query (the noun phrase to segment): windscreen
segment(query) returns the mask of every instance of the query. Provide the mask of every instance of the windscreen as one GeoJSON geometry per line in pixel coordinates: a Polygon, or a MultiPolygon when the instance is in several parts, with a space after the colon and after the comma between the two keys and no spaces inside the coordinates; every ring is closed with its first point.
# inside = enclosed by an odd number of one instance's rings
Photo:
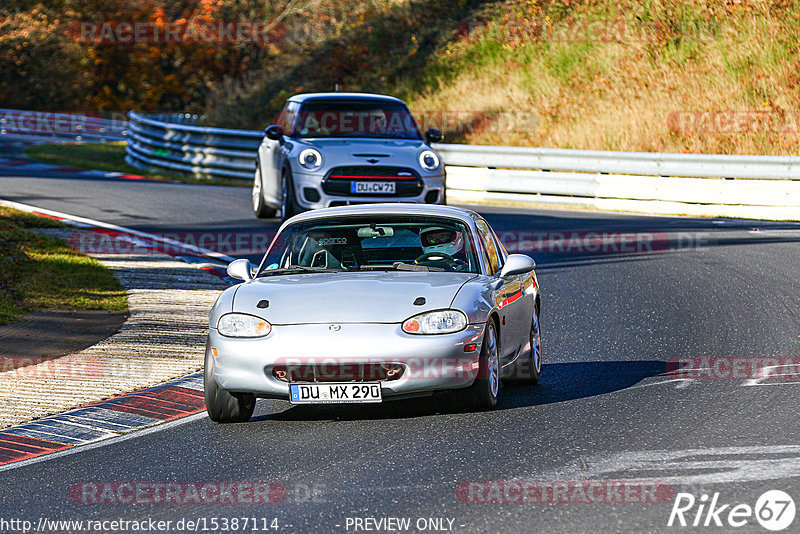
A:
{"type": "Polygon", "coordinates": [[[272,270],[296,267],[317,268],[350,271],[389,269],[412,266],[442,271],[480,273],[475,246],[467,226],[462,222],[453,219],[434,218],[371,216],[320,220],[295,223],[282,231],[268,251],[262,263],[261,275],[269,275],[272,270]]]}
{"type": "Polygon", "coordinates": [[[303,104],[295,122],[292,136],[302,138],[321,138],[344,137],[406,139],[417,140],[421,138],[416,123],[407,108],[402,103],[389,101],[346,101],[326,101],[309,101],[303,104]]]}

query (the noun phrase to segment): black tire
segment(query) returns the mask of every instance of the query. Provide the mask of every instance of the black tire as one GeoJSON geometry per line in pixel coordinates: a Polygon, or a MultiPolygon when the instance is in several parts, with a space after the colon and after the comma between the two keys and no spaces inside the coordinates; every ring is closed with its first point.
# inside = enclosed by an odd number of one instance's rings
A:
{"type": "Polygon", "coordinates": [[[514,375],[503,380],[512,384],[525,385],[535,385],[539,383],[541,376],[542,353],[539,314],[538,306],[534,308],[534,313],[532,320],[530,335],[531,351],[528,358],[524,363],[517,366],[514,370],[514,375]]]}
{"type": "Polygon", "coordinates": [[[282,220],[286,221],[294,215],[299,213],[303,210],[298,205],[295,199],[295,196],[291,173],[288,169],[284,169],[282,173],[281,186],[281,206],[282,220]]]}
{"type": "Polygon", "coordinates": [[[499,391],[501,385],[500,376],[499,349],[498,351],[496,328],[494,321],[490,319],[487,323],[479,361],[479,370],[474,382],[470,387],[460,391],[461,397],[467,408],[476,411],[492,410],[496,407],[499,391]],[[494,363],[494,371],[491,364],[492,359],[494,363]]]}
{"type": "Polygon", "coordinates": [[[252,192],[252,204],[254,215],[259,219],[275,218],[278,209],[271,207],[264,202],[262,192],[263,183],[261,174],[260,165],[257,160],[256,170],[252,192]]]}
{"type": "Polygon", "coordinates": [[[204,390],[207,413],[212,421],[219,423],[236,423],[248,421],[253,414],[256,402],[255,394],[246,393],[232,393],[220,388],[213,377],[213,363],[208,352],[205,359],[204,378],[204,390]]]}

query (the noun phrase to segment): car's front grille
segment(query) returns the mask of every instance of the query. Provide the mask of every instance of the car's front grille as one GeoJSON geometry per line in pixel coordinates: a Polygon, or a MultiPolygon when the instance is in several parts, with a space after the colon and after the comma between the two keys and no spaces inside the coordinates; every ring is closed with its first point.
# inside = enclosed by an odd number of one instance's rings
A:
{"type": "Polygon", "coordinates": [[[286,366],[274,366],[271,373],[276,379],[286,382],[360,382],[393,381],[402,377],[405,369],[403,365],[390,363],[378,364],[325,364],[321,365],[311,364],[305,364],[286,366]]]}
{"type": "Polygon", "coordinates": [[[391,196],[404,197],[417,196],[421,194],[424,186],[421,177],[414,169],[394,166],[343,166],[331,169],[322,181],[323,190],[330,195],[352,196],[351,189],[351,182],[363,182],[386,181],[395,183],[395,194],[377,193],[360,193],[356,196],[391,196]]]}

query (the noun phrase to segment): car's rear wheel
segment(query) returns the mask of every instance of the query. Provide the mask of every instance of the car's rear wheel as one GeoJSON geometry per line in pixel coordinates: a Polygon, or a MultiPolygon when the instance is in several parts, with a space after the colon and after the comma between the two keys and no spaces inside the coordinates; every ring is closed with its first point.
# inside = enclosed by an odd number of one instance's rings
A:
{"type": "Polygon", "coordinates": [[[205,363],[204,376],[204,389],[207,412],[211,420],[220,423],[232,423],[248,421],[252,415],[256,404],[255,394],[243,393],[232,393],[220,388],[213,377],[213,363],[209,354],[207,354],[205,363]]]}
{"type": "Polygon", "coordinates": [[[541,376],[542,354],[539,315],[538,307],[534,309],[534,313],[532,318],[531,329],[529,334],[531,350],[529,354],[528,360],[516,368],[513,376],[506,380],[511,383],[525,385],[533,385],[538,384],[541,376]]]}
{"type": "Polygon", "coordinates": [[[301,211],[295,199],[294,190],[292,179],[289,169],[284,169],[282,173],[281,186],[281,206],[282,218],[284,221],[301,211]]]}
{"type": "Polygon", "coordinates": [[[274,218],[278,209],[271,207],[264,202],[262,191],[263,186],[261,172],[259,163],[257,163],[252,193],[252,205],[254,214],[258,218],[274,218]]]}
{"type": "Polygon", "coordinates": [[[495,322],[491,319],[487,322],[479,362],[478,374],[472,386],[462,391],[462,397],[468,408],[476,410],[493,410],[496,405],[501,384],[500,377],[500,365],[495,322]]]}

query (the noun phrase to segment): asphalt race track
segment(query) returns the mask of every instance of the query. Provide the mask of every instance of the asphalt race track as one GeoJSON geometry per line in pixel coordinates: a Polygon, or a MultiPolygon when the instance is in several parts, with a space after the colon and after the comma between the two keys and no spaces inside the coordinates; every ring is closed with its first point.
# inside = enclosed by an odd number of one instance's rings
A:
{"type": "MultiPolygon", "coordinates": [[[[800,224],[487,207],[480,208],[512,252],[518,248],[533,255],[543,293],[543,379],[538,387],[504,387],[496,412],[466,414],[448,408],[448,395],[374,406],[294,407],[284,402],[261,400],[251,423],[222,426],[202,416],[152,432],[0,472],[3,518],[47,519],[204,520],[210,528],[212,519],[257,518],[259,529],[276,524],[279,532],[356,532],[380,526],[365,519],[410,518],[410,531],[505,532],[669,532],[674,531],[765,532],[753,516],[739,529],[727,525],[729,510],[738,503],[752,506],[766,490],[781,490],[800,500],[800,420],[797,416],[800,370],[791,367],[791,358],[800,365],[800,224]],[[75,493],[89,483],[168,483],[271,482],[286,490],[277,503],[256,505],[223,503],[95,504],[75,493]],[[677,495],[682,492],[732,505],[718,516],[724,527],[706,526],[704,512],[696,529],[667,526],[677,495]],[[612,490],[587,503],[571,490],[588,480],[640,482],[657,486],[656,498],[615,498],[612,490]],[[521,502],[503,481],[536,481],[539,486],[569,488],[558,497],[521,502]],[[675,372],[679,359],[716,366],[700,379],[675,372]],[[772,369],[772,376],[730,373],[738,360],[772,369]]],[[[206,235],[228,255],[258,258],[252,237],[275,231],[277,222],[252,218],[249,189],[124,180],[45,171],[20,174],[12,168],[0,168],[0,198],[161,234],[206,235]],[[247,236],[238,246],[234,236],[247,236]]],[[[0,157],[11,157],[14,147],[0,147],[0,157]]],[[[386,530],[399,530],[396,523],[379,523],[386,530]]],[[[691,523],[698,506],[685,513],[691,523]]]]}

